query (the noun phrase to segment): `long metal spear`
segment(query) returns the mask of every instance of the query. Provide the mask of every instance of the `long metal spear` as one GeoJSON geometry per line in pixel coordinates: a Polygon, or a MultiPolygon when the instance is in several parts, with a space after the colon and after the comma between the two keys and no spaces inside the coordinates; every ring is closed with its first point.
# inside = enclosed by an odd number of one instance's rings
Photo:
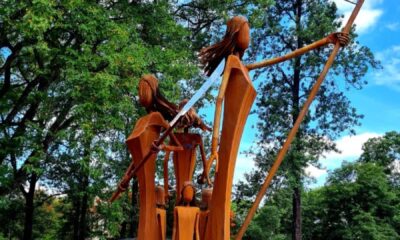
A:
{"type": "MultiPolygon", "coordinates": [[[[294,138],[297,132],[302,121],[307,113],[309,108],[317,93],[321,85],[334,61],[336,56],[338,53],[341,46],[339,42],[337,42],[331,54],[326,63],[324,68],[312,89],[309,96],[302,109],[283,146],[277,156],[275,161],[268,174],[248,214],[244,222],[236,236],[234,240],[241,240],[251,221],[254,216],[257,209],[271,182],[284,158],[288,150],[290,145],[294,138]]],[[[365,0],[358,0],[358,1],[346,25],[342,32],[349,33],[352,25],[362,6],[365,0]]]]}

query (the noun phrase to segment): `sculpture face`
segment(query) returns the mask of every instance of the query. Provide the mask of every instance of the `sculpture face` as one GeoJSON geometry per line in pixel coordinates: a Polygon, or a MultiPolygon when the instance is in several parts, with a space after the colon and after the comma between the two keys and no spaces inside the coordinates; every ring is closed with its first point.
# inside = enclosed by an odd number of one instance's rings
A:
{"type": "Polygon", "coordinates": [[[227,58],[229,55],[234,54],[241,58],[243,55],[245,50],[248,48],[250,40],[250,30],[249,25],[246,18],[240,16],[236,16],[227,21],[227,27],[226,32],[224,37],[221,41],[214,44],[208,47],[202,49],[199,54],[200,62],[205,66],[204,69],[208,76],[214,71],[223,58],[227,58]]]}
{"type": "Polygon", "coordinates": [[[206,188],[202,190],[202,194],[201,205],[203,205],[208,208],[210,202],[212,197],[212,188],[206,188]]]}
{"type": "Polygon", "coordinates": [[[165,207],[165,195],[164,188],[160,186],[156,186],[156,203],[158,207],[165,207]]]}
{"type": "Polygon", "coordinates": [[[247,49],[249,45],[250,41],[250,30],[249,25],[246,21],[241,27],[237,35],[237,40],[236,38],[237,44],[236,42],[236,47],[242,50],[243,51],[247,49]]]}
{"type": "Polygon", "coordinates": [[[194,188],[192,184],[185,184],[185,185],[182,191],[182,199],[184,203],[189,203],[193,200],[195,193],[195,192],[194,188]]]}

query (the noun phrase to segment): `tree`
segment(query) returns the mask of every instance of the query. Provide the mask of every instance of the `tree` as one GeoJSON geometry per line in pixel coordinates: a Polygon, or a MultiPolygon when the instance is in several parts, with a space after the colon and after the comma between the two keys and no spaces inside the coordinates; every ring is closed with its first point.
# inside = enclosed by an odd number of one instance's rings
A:
{"type": "Polygon", "coordinates": [[[330,175],[326,186],[320,189],[310,191],[306,196],[305,204],[309,210],[306,215],[305,228],[305,239],[397,239],[400,237],[398,228],[399,224],[399,198],[393,190],[384,172],[384,168],[372,163],[345,163],[341,168],[336,170],[330,175]]]}
{"type": "MultiPolygon", "coordinates": [[[[161,73],[162,83],[167,95],[174,99],[179,95],[180,89],[175,83],[182,78],[188,78],[197,72],[193,61],[194,55],[189,42],[184,40],[190,33],[169,15],[169,3],[139,3],[135,1],[128,3],[74,1],[70,2],[42,1],[4,1],[0,3],[1,19],[0,49],[8,49],[10,55],[6,56],[2,54],[2,61],[0,81],[1,95],[1,141],[0,159],[2,175],[0,189],[0,195],[12,194],[16,188],[20,190],[25,198],[25,228],[24,239],[32,239],[32,226],[35,201],[35,186],[40,179],[52,188],[60,186],[59,190],[77,194],[80,203],[79,230],[78,238],[85,238],[86,214],[89,202],[93,196],[89,189],[93,183],[97,192],[109,179],[104,178],[113,173],[106,161],[111,159],[106,157],[108,149],[124,152],[124,148],[116,149],[119,145],[112,141],[124,142],[126,127],[131,127],[138,116],[139,111],[135,103],[136,87],[138,79],[144,72],[161,73]],[[94,162],[106,168],[92,169],[94,162]],[[99,174],[103,174],[103,181],[98,184],[99,174]],[[81,187],[80,191],[74,192],[77,185],[81,187]],[[108,142],[106,136],[111,136],[108,142]]],[[[129,158],[118,160],[128,162],[129,158]]]]}
{"type": "MultiPolygon", "coordinates": [[[[94,217],[87,213],[95,194],[106,200],[131,159],[123,144],[137,118],[145,114],[137,102],[137,81],[143,73],[154,73],[161,79],[160,84],[164,94],[173,101],[186,97],[203,82],[199,80],[196,53],[213,36],[219,35],[221,31],[218,27],[228,15],[226,9],[233,9],[229,13],[242,13],[257,21],[260,17],[261,9],[269,4],[270,0],[244,1],[201,1],[185,2],[163,1],[54,1],[50,0],[26,1],[7,0],[0,3],[0,195],[6,197],[22,194],[24,201],[25,234],[17,231],[13,237],[31,239],[34,234],[35,209],[41,208],[36,187],[37,183],[44,185],[51,194],[67,194],[59,199],[63,215],[57,237],[82,239],[100,232],[91,228],[93,221],[107,220],[105,232],[112,237],[123,235],[119,228],[119,222],[127,222],[129,218],[121,209],[132,209],[128,196],[116,205],[99,207],[99,213],[94,217]],[[190,79],[181,85],[179,79],[190,79]]],[[[130,229],[136,228],[132,222],[130,229]]]]}
{"type": "MultiPolygon", "coordinates": [[[[309,164],[318,165],[318,159],[325,151],[336,150],[333,141],[341,133],[345,131],[354,133],[352,127],[359,124],[359,119],[363,116],[356,112],[340,87],[341,83],[337,81],[339,76],[345,80],[347,88],[353,87],[359,90],[366,82],[362,79],[369,67],[379,67],[379,63],[375,61],[371,51],[366,47],[362,46],[354,39],[358,36],[353,33],[351,43],[340,52],[335,63],[320,90],[310,111],[303,122],[295,139],[280,169],[280,177],[286,186],[290,186],[293,195],[292,220],[292,239],[301,239],[301,194],[305,175],[304,170],[309,164]]],[[[299,112],[330,53],[332,47],[326,47],[294,59],[283,64],[272,66],[257,72],[254,77],[261,80],[256,112],[259,119],[257,126],[258,131],[256,147],[253,148],[257,170],[247,177],[247,182],[259,184],[272,164],[277,153],[298,116],[299,112]]],[[[275,1],[275,5],[268,10],[262,28],[254,32],[253,41],[259,44],[248,53],[251,60],[258,58],[271,58],[302,47],[326,36],[330,33],[337,31],[341,24],[341,17],[337,13],[337,8],[333,2],[317,0],[310,1],[293,0],[289,1],[275,1]]],[[[253,188],[253,195],[257,188],[253,188]]]]}
{"type": "Polygon", "coordinates": [[[363,145],[363,152],[359,160],[361,162],[367,162],[375,163],[381,166],[385,169],[385,173],[389,176],[391,181],[394,186],[400,187],[400,133],[393,131],[387,132],[384,136],[370,139],[363,145]]]}

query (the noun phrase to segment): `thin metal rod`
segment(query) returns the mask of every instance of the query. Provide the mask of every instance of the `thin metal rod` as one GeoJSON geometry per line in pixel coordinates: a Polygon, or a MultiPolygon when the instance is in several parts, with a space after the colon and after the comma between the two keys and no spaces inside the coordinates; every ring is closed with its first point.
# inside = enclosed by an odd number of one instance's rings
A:
{"type": "Polygon", "coordinates": [[[358,4],[349,0],[343,0],[350,3],[355,5],[358,4]]]}
{"type": "Polygon", "coordinates": [[[124,177],[123,178],[119,184],[117,189],[113,194],[109,201],[110,202],[112,202],[119,198],[120,194],[125,191],[128,186],[130,181],[136,174],[139,169],[141,169],[144,164],[155,154],[157,154],[158,150],[157,149],[171,133],[175,126],[177,125],[178,121],[176,121],[173,125],[167,128],[167,129],[155,143],[154,141],[155,148],[150,149],[150,150],[140,162],[135,166],[133,161],[130,165],[125,173],[124,177]]]}
{"type": "Polygon", "coordinates": [[[301,48],[282,56],[270,59],[264,60],[260,62],[250,64],[246,65],[246,67],[249,71],[252,70],[261,68],[276,64],[294,58],[312,50],[326,45],[330,42],[328,37],[324,38],[304,47],[301,48]]]}
{"type": "MultiPolygon", "coordinates": [[[[302,109],[282,148],[278,154],[275,161],[268,174],[248,214],[244,222],[234,240],[241,240],[255,213],[271,182],[283,160],[289,148],[289,147],[295,136],[303,119],[307,113],[309,108],[326,76],[330,68],[334,61],[336,56],[339,51],[341,43],[337,42],[329,58],[325,65],[323,70],[312,89],[309,96],[302,109]]],[[[363,4],[364,0],[359,0],[352,14],[343,30],[344,33],[349,33],[351,27],[363,4]]]]}

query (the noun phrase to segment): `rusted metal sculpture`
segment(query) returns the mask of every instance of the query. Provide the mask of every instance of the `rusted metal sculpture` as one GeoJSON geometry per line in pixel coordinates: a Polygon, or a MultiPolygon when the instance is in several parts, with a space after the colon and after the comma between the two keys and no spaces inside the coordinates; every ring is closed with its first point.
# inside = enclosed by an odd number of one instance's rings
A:
{"type": "Polygon", "coordinates": [[[179,107],[165,99],[159,91],[157,79],[151,75],[144,75],[139,84],[139,100],[150,114],[139,120],[127,141],[133,160],[111,201],[115,200],[126,188],[133,175],[137,176],[139,181],[140,201],[139,239],[165,239],[165,201],[168,197],[168,161],[170,152],[174,152],[174,166],[176,182],[177,204],[174,210],[173,240],[202,239],[229,240],[233,216],[231,209],[231,194],[233,177],[238,150],[245,123],[250,110],[256,96],[256,93],[249,76],[250,70],[268,66],[288,60],[320,47],[330,44],[336,45],[326,65],[311,92],[297,120],[268,175],[243,225],[234,239],[241,239],[272,179],[283,159],[299,127],[340,48],[349,42],[348,32],[364,1],[360,0],[342,33],[333,33],[322,39],[286,55],[245,66],[241,61],[250,41],[250,29],[245,17],[235,17],[228,21],[225,37],[219,42],[200,51],[200,58],[208,75],[212,75],[202,88],[204,92],[222,71],[221,64],[226,62],[216,103],[210,158],[206,161],[201,135],[188,132],[190,127],[196,127],[205,130],[210,130],[190,107],[198,97],[197,93],[186,105],[184,100],[179,107]],[[193,176],[197,147],[199,147],[204,171],[199,180],[200,183],[211,183],[208,173],[213,162],[217,162],[217,166],[212,189],[203,189],[200,210],[195,202],[195,189],[191,181],[193,176]],[[160,185],[156,188],[154,183],[155,159],[156,153],[162,149],[166,150],[164,165],[164,190],[160,185]],[[162,143],[169,135],[171,139],[166,147],[162,143]],[[184,131],[177,133],[172,133],[175,127],[184,131]],[[223,109],[222,130],[220,131],[222,109],[223,109]],[[166,130],[159,138],[162,128],[166,130]],[[170,120],[169,125],[164,119],[170,120]]]}
{"type": "Polygon", "coordinates": [[[166,207],[165,198],[164,188],[161,186],[157,186],[155,190],[156,192],[156,203],[157,209],[156,207],[157,225],[157,240],[165,240],[166,238],[167,222],[166,218],[167,214],[165,208],[166,207]]]}
{"type": "Polygon", "coordinates": [[[196,207],[195,198],[195,189],[192,183],[188,181],[189,182],[185,182],[181,194],[181,200],[177,207],[175,207],[174,212],[174,222],[173,233],[172,240],[200,240],[199,233],[199,216],[200,208],[196,207]]]}
{"type": "Polygon", "coordinates": [[[183,133],[175,133],[175,135],[182,147],[182,151],[181,149],[173,151],[168,145],[165,147],[166,153],[164,161],[164,179],[165,189],[168,189],[168,162],[171,150],[174,152],[173,157],[174,172],[176,184],[177,202],[181,201],[179,193],[182,191],[184,183],[188,181],[192,181],[193,175],[195,169],[196,157],[196,152],[197,148],[199,148],[204,170],[206,169],[206,159],[203,144],[202,138],[200,134],[181,132],[183,133]]]}
{"type": "MultiPolygon", "coordinates": [[[[137,177],[139,185],[139,216],[138,239],[157,239],[157,231],[158,227],[157,220],[155,181],[155,160],[156,156],[154,155],[152,160],[145,163],[141,170],[137,172],[137,177]]],[[[153,112],[139,119],[133,131],[126,141],[126,143],[131,154],[133,162],[137,163],[142,160],[145,155],[151,150],[152,144],[159,136],[162,128],[167,128],[168,126],[161,114],[157,112],[153,112]]],[[[119,191],[125,191],[129,183],[129,180],[125,185],[123,180],[119,187],[119,191]]]]}
{"type": "Polygon", "coordinates": [[[215,160],[218,162],[218,169],[215,175],[210,210],[208,217],[208,223],[206,228],[205,239],[229,239],[230,235],[230,220],[231,194],[233,177],[237,155],[241,137],[245,123],[253,102],[256,96],[256,92],[248,75],[248,71],[241,62],[241,58],[249,44],[249,26],[246,19],[242,17],[235,17],[227,22],[227,31],[223,40],[216,44],[201,51],[200,57],[205,65],[205,71],[209,73],[213,71],[215,67],[223,58],[227,58],[226,64],[220,89],[218,94],[214,119],[213,135],[212,142],[212,152],[208,164],[215,160]],[[220,145],[218,150],[218,143],[221,117],[222,105],[224,101],[224,112],[220,145]]]}
{"type": "Polygon", "coordinates": [[[176,105],[168,101],[161,93],[158,86],[158,79],[154,75],[148,74],[147,75],[143,75],[139,82],[138,92],[139,94],[139,101],[141,105],[145,108],[148,113],[155,112],[160,112],[167,121],[171,121],[178,112],[178,109],[176,105]]]}
{"type": "MultiPolygon", "coordinates": [[[[196,148],[199,147],[203,162],[203,168],[205,169],[206,160],[201,135],[189,133],[188,128],[195,127],[205,130],[211,130],[202,121],[193,108],[189,109],[186,115],[183,116],[177,124],[178,127],[184,129],[184,132],[178,134],[178,138],[169,130],[170,142],[168,145],[158,145],[154,143],[159,136],[162,129],[168,129],[169,127],[163,116],[170,119],[185,104],[186,100],[182,101],[179,107],[168,101],[161,94],[158,88],[158,80],[152,75],[144,75],[139,82],[139,101],[145,107],[149,114],[139,119],[132,133],[126,141],[133,160],[118,186],[118,191],[114,193],[110,201],[114,201],[118,197],[120,193],[126,190],[134,170],[138,178],[139,186],[140,205],[138,239],[166,239],[166,219],[165,202],[168,196],[165,196],[164,188],[160,186],[155,187],[155,162],[156,154],[161,148],[167,151],[166,156],[168,156],[170,151],[174,152],[174,161],[177,184],[177,193],[188,194],[191,188],[190,180],[192,179],[196,157],[196,148]],[[144,162],[144,159],[149,156],[149,161],[144,162]],[[143,167],[137,168],[141,163],[143,167]],[[180,142],[184,143],[183,147],[180,142]]],[[[193,215],[196,209],[184,207],[176,210],[177,220],[181,217],[186,218],[193,215]]],[[[175,225],[181,234],[185,234],[186,230],[186,222],[181,220],[182,224],[176,223],[175,225]]],[[[194,214],[196,227],[189,231],[198,233],[198,216],[194,214]]],[[[166,191],[168,194],[168,178],[166,178],[165,185],[166,191]]],[[[194,200],[194,187],[190,198],[194,200]]],[[[178,202],[185,201],[178,195],[178,202]]]]}
{"type": "Polygon", "coordinates": [[[199,221],[199,232],[200,238],[201,240],[205,239],[205,233],[208,222],[209,206],[211,201],[212,195],[212,188],[206,188],[202,190],[200,206],[199,221]]]}
{"type": "Polygon", "coordinates": [[[267,66],[288,60],[315,49],[326,45],[332,43],[339,46],[347,44],[348,40],[348,32],[338,33],[334,33],[312,44],[297,50],[284,56],[269,60],[264,61],[246,66],[242,65],[241,58],[249,45],[250,37],[250,30],[246,19],[242,17],[235,17],[227,22],[227,31],[222,41],[200,51],[200,58],[205,66],[205,72],[212,72],[219,61],[224,58],[228,58],[225,68],[221,85],[216,102],[216,108],[215,112],[211,155],[207,164],[210,165],[215,159],[218,163],[218,169],[215,176],[214,189],[208,223],[206,230],[206,239],[230,239],[230,202],[233,176],[239,144],[245,123],[256,94],[249,77],[248,71],[258,68],[267,66]],[[222,106],[224,101],[224,113],[219,148],[218,147],[219,134],[222,106]]]}
{"type": "MultiPolygon", "coordinates": [[[[320,41],[309,47],[311,49],[327,43],[333,43],[335,46],[319,77],[313,87],[308,98],[303,107],[283,146],[277,156],[276,159],[267,176],[244,222],[234,240],[240,240],[243,236],[260,203],[268,188],[274,176],[285,156],[289,148],[289,147],[295,136],[301,123],[305,116],[322,83],[326,76],[338,53],[341,46],[347,45],[348,41],[348,34],[365,0],[358,0],[354,9],[346,25],[343,30],[342,34],[336,34],[336,36],[331,36],[320,41]]],[[[291,58],[297,56],[297,54],[302,54],[301,49],[291,55],[286,55],[286,57],[276,59],[262,62],[262,63],[250,65],[248,69],[253,69],[266,66],[279,62],[283,59],[291,58]]]]}

